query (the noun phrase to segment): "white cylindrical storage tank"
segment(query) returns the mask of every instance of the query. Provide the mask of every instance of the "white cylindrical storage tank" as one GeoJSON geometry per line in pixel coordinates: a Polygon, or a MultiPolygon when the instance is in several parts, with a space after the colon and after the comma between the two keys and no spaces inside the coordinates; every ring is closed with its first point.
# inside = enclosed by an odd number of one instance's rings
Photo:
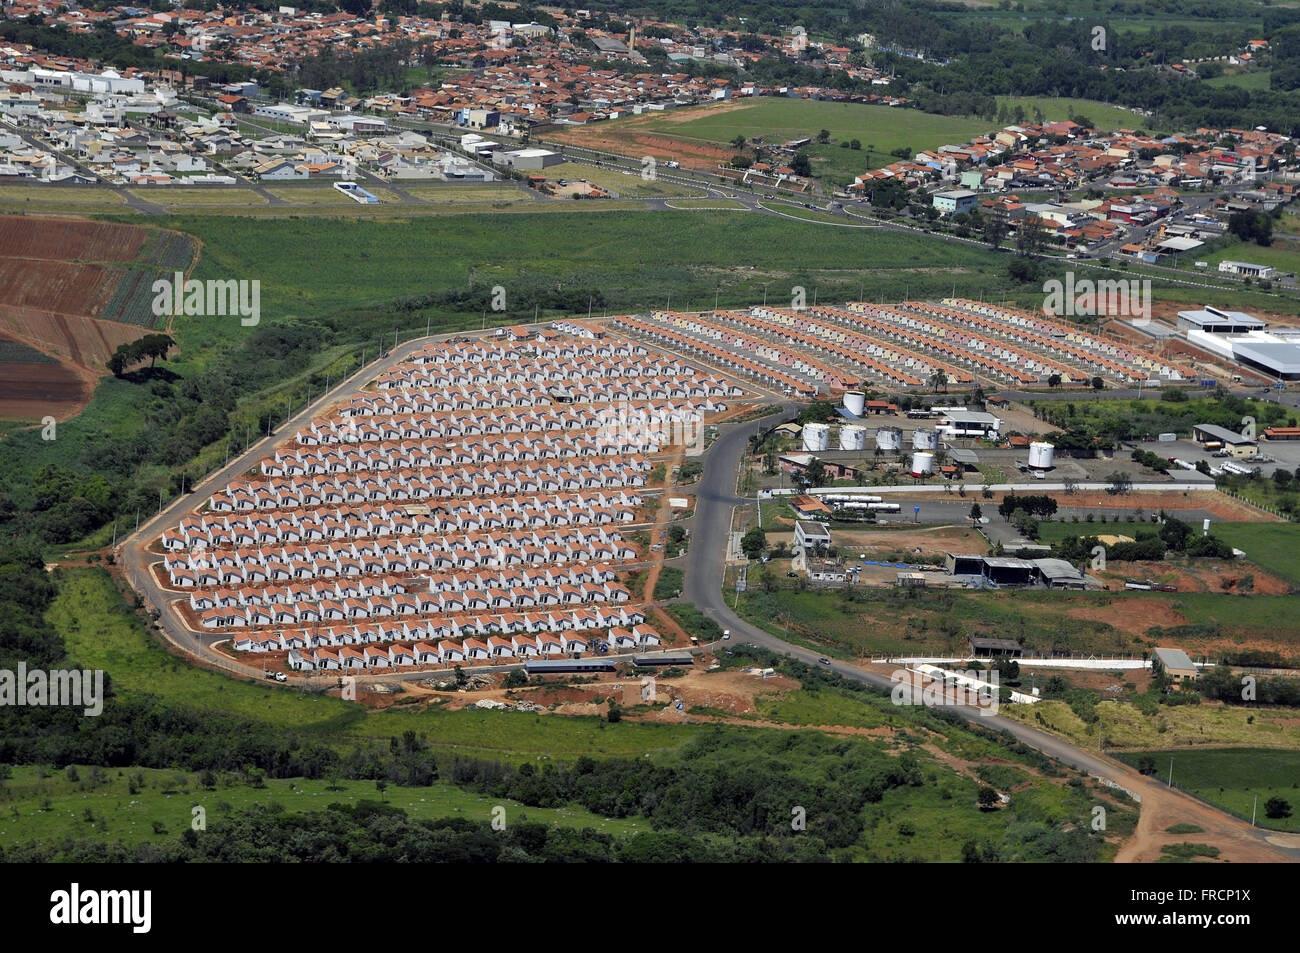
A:
{"type": "Polygon", "coordinates": [[[865,409],[865,393],[858,391],[848,391],[844,394],[843,401],[843,407],[856,417],[861,417],[865,409]]]}
{"type": "Polygon", "coordinates": [[[934,470],[934,454],[927,452],[922,452],[918,451],[913,453],[911,470],[914,477],[927,476],[933,474],[934,470]]]}
{"type": "Polygon", "coordinates": [[[1044,442],[1034,442],[1029,445],[1028,466],[1035,469],[1049,469],[1053,468],[1054,450],[1054,445],[1044,442]]]}
{"type": "Polygon", "coordinates": [[[883,451],[892,452],[898,451],[901,447],[901,430],[890,428],[883,428],[875,433],[875,442],[877,447],[883,451]]]}
{"type": "Polygon", "coordinates": [[[829,437],[830,429],[828,425],[823,423],[810,423],[805,425],[802,432],[803,440],[803,451],[808,452],[815,452],[826,451],[829,446],[829,437]]]}
{"type": "Polygon", "coordinates": [[[839,436],[839,446],[841,450],[857,451],[866,449],[867,430],[861,426],[847,425],[841,428],[839,436]]]}
{"type": "Polygon", "coordinates": [[[937,445],[937,434],[934,430],[926,428],[915,430],[912,436],[912,443],[915,450],[924,451],[931,451],[935,449],[937,445]]]}

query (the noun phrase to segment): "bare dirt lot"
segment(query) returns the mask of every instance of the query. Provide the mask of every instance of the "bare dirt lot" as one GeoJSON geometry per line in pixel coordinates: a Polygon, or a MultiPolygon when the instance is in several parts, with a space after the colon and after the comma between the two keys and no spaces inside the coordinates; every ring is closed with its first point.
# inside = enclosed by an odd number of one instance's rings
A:
{"type": "MultiPolygon", "coordinates": [[[[619,121],[611,133],[608,123],[570,129],[551,135],[566,144],[637,158],[650,155],[660,161],[676,160],[686,169],[711,169],[735,155],[734,150],[708,143],[650,131],[648,126],[661,127],[666,123],[685,122],[700,118],[700,110],[687,110],[676,114],[648,113],[640,117],[619,121]]],[[[728,111],[749,105],[738,100],[711,106],[711,112],[728,111]]]]}
{"type": "Polygon", "coordinates": [[[1124,591],[1124,579],[1158,579],[1176,586],[1179,592],[1202,592],[1277,595],[1285,595],[1291,591],[1290,584],[1255,566],[1245,566],[1212,562],[1199,562],[1189,565],[1178,566],[1163,562],[1113,562],[1108,566],[1107,590],[1124,591]],[[1251,577],[1250,587],[1246,589],[1239,588],[1246,577],[1251,577]]]}
{"type": "Polygon", "coordinates": [[[88,400],[96,383],[105,373],[104,362],[120,344],[142,337],[144,327],[98,319],[124,277],[139,280],[141,274],[124,266],[138,256],[149,233],[143,227],[65,218],[0,215],[0,337],[12,338],[55,358],[57,362],[22,366],[6,362],[0,370],[0,416],[32,421],[49,415],[61,420],[78,414],[88,400]]]}

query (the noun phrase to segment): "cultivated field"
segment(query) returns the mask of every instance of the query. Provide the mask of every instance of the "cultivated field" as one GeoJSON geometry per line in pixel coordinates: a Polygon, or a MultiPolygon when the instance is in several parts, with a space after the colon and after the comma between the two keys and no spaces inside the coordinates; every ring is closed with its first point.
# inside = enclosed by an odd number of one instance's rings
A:
{"type": "Polygon", "coordinates": [[[136,339],[153,323],[151,282],[159,275],[189,268],[194,256],[194,242],[186,236],[129,225],[60,218],[0,215],[0,330],[8,339],[24,343],[59,364],[28,359],[8,362],[0,391],[0,416],[31,420],[50,415],[62,420],[76,414],[85,404],[96,381],[104,375],[104,362],[119,344],[136,339]]]}

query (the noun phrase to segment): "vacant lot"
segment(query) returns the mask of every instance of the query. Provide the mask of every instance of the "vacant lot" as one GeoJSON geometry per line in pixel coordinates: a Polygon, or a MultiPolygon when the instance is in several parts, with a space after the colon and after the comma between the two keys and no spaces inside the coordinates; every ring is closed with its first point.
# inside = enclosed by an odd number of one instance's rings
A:
{"type": "Polygon", "coordinates": [[[249,188],[217,188],[193,187],[189,188],[166,186],[152,189],[142,188],[131,190],[133,194],[147,201],[166,206],[230,206],[261,205],[266,204],[266,199],[249,188]]]}

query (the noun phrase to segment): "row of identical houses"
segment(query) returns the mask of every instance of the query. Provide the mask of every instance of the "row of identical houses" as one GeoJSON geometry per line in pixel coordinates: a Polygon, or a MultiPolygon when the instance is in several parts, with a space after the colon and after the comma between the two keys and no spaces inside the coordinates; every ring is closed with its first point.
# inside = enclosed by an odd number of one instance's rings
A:
{"type": "MultiPolygon", "coordinates": [[[[659,344],[688,354],[792,396],[811,399],[819,392],[814,384],[759,361],[752,360],[727,347],[716,345],[670,328],[662,318],[647,320],[631,316],[619,316],[612,319],[615,326],[630,333],[642,335],[659,344]]],[[[670,314],[667,312],[655,312],[656,316],[670,314]]]]}
{"type": "Polygon", "coordinates": [[[651,465],[645,457],[618,457],[585,462],[503,464],[479,467],[458,467],[435,469],[409,468],[392,471],[365,471],[352,474],[302,474],[300,479],[270,478],[264,481],[234,481],[210,497],[209,506],[215,513],[344,503],[353,504],[391,500],[427,500],[457,496],[493,496],[524,493],[556,493],[644,486],[651,465]]]}
{"type": "Polygon", "coordinates": [[[732,320],[761,334],[779,334],[792,339],[808,352],[825,354],[844,365],[856,368],[860,374],[879,380],[884,385],[898,389],[925,386],[936,372],[942,371],[949,382],[961,386],[974,384],[974,376],[957,365],[939,360],[925,351],[930,341],[909,334],[869,336],[853,328],[862,326],[860,317],[845,310],[829,306],[819,306],[809,309],[753,308],[749,313],[736,313],[732,320]]]}
{"type": "Polygon", "coordinates": [[[329,539],[422,535],[453,530],[518,529],[565,525],[586,525],[631,521],[643,498],[638,494],[620,490],[607,492],[442,499],[415,508],[362,505],[228,515],[211,513],[187,516],[160,538],[165,550],[243,547],[288,542],[317,542],[329,539]]]}
{"type": "Polygon", "coordinates": [[[463,439],[451,446],[441,441],[387,441],[378,445],[331,449],[299,449],[291,446],[278,449],[259,465],[264,476],[281,476],[466,466],[495,462],[512,463],[600,456],[607,457],[657,452],[662,442],[662,432],[646,427],[637,432],[609,425],[589,434],[483,436],[463,439]]]}
{"type": "MultiPolygon", "coordinates": [[[[196,592],[191,595],[190,601],[205,628],[259,627],[324,623],[354,620],[420,616],[431,625],[431,619],[477,620],[485,617],[473,613],[501,613],[501,617],[522,615],[533,609],[534,614],[600,604],[617,605],[628,601],[631,592],[619,582],[607,582],[531,589],[491,589],[462,592],[417,593],[403,592],[377,596],[326,598],[293,602],[262,604],[260,590],[251,588],[196,592]]],[[[509,626],[500,631],[512,631],[509,626]]]]}
{"type": "MultiPolygon", "coordinates": [[[[700,416],[701,401],[676,399],[591,409],[545,395],[544,406],[478,414],[438,404],[447,391],[464,392],[465,365],[492,370],[485,362],[446,365],[445,384],[423,387],[448,355],[496,352],[499,358],[561,348],[555,337],[520,327],[498,346],[453,342],[421,348],[418,361],[399,365],[389,388],[357,396],[334,417],[311,423],[260,463],[261,476],[233,480],[209,498],[206,511],[188,515],[162,535],[163,571],[204,630],[235,630],[238,651],[297,651],[296,667],[355,667],[359,662],[369,668],[476,657],[472,640],[483,641],[490,656],[584,652],[587,646],[549,634],[624,630],[625,648],[657,644],[626,586],[617,579],[616,567],[638,557],[638,550],[616,527],[636,521],[651,461],[643,454],[661,447],[659,433],[627,426],[629,417],[663,422],[700,416]],[[422,409],[422,417],[393,415],[400,400],[422,409]],[[416,641],[440,647],[436,656],[415,652],[416,641]]],[[[543,384],[582,387],[591,373],[620,374],[597,379],[604,382],[703,380],[707,375],[683,372],[677,359],[641,361],[655,373],[635,375],[637,343],[603,337],[584,337],[583,348],[616,351],[619,357],[569,364],[564,376],[542,375],[543,384]]],[[[562,368],[565,358],[540,358],[562,368]]]]}
{"type": "Polygon", "coordinates": [[[598,639],[578,630],[481,638],[468,638],[459,642],[449,639],[383,645],[343,642],[349,635],[332,630],[280,633],[268,637],[251,636],[236,640],[236,647],[248,652],[287,651],[287,666],[296,671],[370,670],[428,665],[451,665],[509,659],[578,656],[591,651],[595,642],[603,649],[653,648],[662,642],[658,632],[642,623],[629,626],[613,626],[598,639]]]}
{"type": "Polygon", "coordinates": [[[635,559],[638,549],[619,534],[601,529],[572,528],[566,531],[528,531],[388,538],[381,541],[326,542],[321,544],[218,551],[193,550],[163,560],[174,587],[181,589],[383,574],[557,565],[587,562],[615,562],[635,559]]]}

